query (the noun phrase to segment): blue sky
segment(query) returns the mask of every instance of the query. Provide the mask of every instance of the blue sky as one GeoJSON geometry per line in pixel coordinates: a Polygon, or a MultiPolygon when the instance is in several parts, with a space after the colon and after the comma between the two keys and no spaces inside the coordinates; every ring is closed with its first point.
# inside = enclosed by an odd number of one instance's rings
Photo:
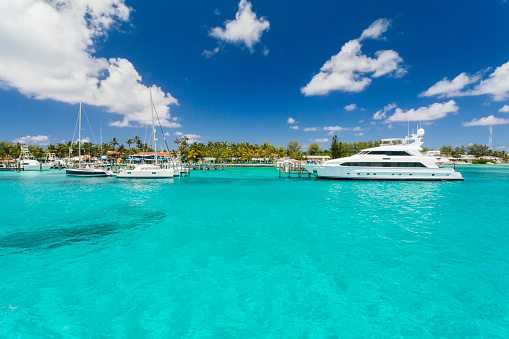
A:
{"type": "MultiPolygon", "coordinates": [[[[294,139],[305,145],[316,140],[325,149],[335,133],[342,142],[406,136],[409,120],[412,129],[420,120],[426,130],[424,146],[437,147],[446,144],[468,146],[469,142],[488,144],[489,124],[493,124],[493,149],[509,148],[509,2],[498,0],[472,1],[267,1],[187,1],[57,0],[13,0],[0,2],[0,139],[42,144],[55,143],[72,139],[79,103],[83,101],[97,143],[102,125],[103,142],[117,136],[122,141],[137,134],[143,138],[146,124],[150,121],[149,87],[169,140],[185,134],[191,139],[204,142],[220,140],[286,145],[287,140],[294,139]]],[[[87,126],[83,134],[94,141],[87,126]]]]}

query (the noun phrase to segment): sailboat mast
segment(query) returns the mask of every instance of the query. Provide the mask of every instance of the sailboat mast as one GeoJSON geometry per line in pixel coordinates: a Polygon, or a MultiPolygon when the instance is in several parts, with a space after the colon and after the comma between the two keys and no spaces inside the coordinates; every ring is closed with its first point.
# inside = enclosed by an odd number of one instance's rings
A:
{"type": "Polygon", "coordinates": [[[152,114],[152,120],[153,138],[154,151],[155,161],[155,165],[157,166],[157,157],[156,138],[156,134],[154,118],[154,109],[151,91],[150,89],[151,112],[152,114]]]}
{"type": "Polygon", "coordinates": [[[79,168],[81,168],[81,109],[82,109],[81,105],[82,105],[80,101],[79,118],[79,155],[78,153],[79,159],[79,168]]]}

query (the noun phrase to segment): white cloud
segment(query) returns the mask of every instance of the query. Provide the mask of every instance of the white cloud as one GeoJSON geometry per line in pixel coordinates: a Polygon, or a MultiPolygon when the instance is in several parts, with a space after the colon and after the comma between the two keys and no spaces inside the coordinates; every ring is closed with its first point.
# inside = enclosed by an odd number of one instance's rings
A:
{"type": "Polygon", "coordinates": [[[200,135],[194,134],[185,134],[185,135],[188,139],[188,143],[191,144],[197,142],[198,142],[201,137],[200,135]]]}
{"type": "Polygon", "coordinates": [[[482,80],[484,74],[488,72],[488,70],[482,71],[473,76],[469,76],[465,73],[462,73],[450,82],[446,77],[434,85],[426,91],[420,94],[422,96],[436,96],[455,97],[466,96],[491,95],[494,101],[501,101],[506,100],[509,96],[509,62],[506,63],[498,67],[486,78],[482,80]]]}
{"type": "Polygon", "coordinates": [[[328,142],[330,140],[327,138],[317,138],[319,139],[314,139],[315,142],[320,143],[328,142]]]}
{"type": "Polygon", "coordinates": [[[264,31],[269,30],[270,22],[263,17],[258,18],[256,14],[251,10],[252,6],[250,2],[246,0],[241,0],[239,3],[239,8],[234,20],[228,20],[224,22],[225,28],[218,27],[212,28],[209,32],[210,36],[229,43],[244,44],[252,51],[255,44],[259,42],[264,31]]]}
{"type": "Polygon", "coordinates": [[[509,62],[507,62],[501,66],[497,67],[493,73],[489,75],[488,79],[483,80],[472,90],[471,95],[482,95],[484,94],[491,95],[495,101],[501,101],[506,99],[509,95],[509,62]]]}
{"type": "Polygon", "coordinates": [[[270,50],[265,46],[262,51],[262,53],[265,57],[266,56],[269,54],[270,50]]]}
{"type": "MultiPolygon", "coordinates": [[[[142,78],[128,60],[120,58],[107,59],[94,57],[94,43],[97,39],[106,37],[108,31],[120,23],[128,21],[131,9],[124,4],[124,0],[62,0],[54,1],[32,0],[0,1],[0,44],[2,48],[0,55],[0,82],[3,88],[14,88],[26,96],[38,99],[49,99],[74,104],[80,102],[90,105],[105,107],[107,112],[121,115],[123,120],[112,123],[113,126],[129,126],[131,122],[146,123],[150,120],[150,110],[147,104],[149,95],[148,87],[142,84],[142,78]]],[[[169,105],[178,103],[176,99],[156,86],[152,86],[152,92],[162,125],[168,125],[169,105]]]]}
{"type": "Polygon", "coordinates": [[[165,132],[164,135],[165,136],[169,136],[172,135],[168,132],[165,132]]]}
{"type": "Polygon", "coordinates": [[[335,134],[333,133],[340,131],[345,130],[347,129],[340,126],[326,126],[322,128],[324,129],[323,130],[329,131],[328,135],[330,135],[335,134]]]}
{"type": "Polygon", "coordinates": [[[211,51],[207,50],[204,50],[202,53],[202,55],[208,58],[209,58],[216,54],[220,52],[221,50],[220,46],[218,46],[211,51]]]}
{"type": "Polygon", "coordinates": [[[362,133],[356,133],[355,136],[360,137],[360,136],[364,136],[364,133],[360,132],[362,133]]]}
{"type": "Polygon", "coordinates": [[[295,118],[290,117],[287,119],[287,123],[290,124],[296,124],[299,122],[294,119],[295,118]]]}
{"type": "Polygon", "coordinates": [[[323,127],[323,130],[328,131],[329,131],[328,135],[332,135],[335,133],[339,131],[360,131],[363,129],[360,127],[353,127],[355,128],[350,127],[332,126],[327,126],[323,127]]]}
{"type": "Polygon", "coordinates": [[[351,105],[347,105],[343,108],[348,111],[352,111],[358,108],[356,104],[349,104],[351,105]]]}
{"type": "Polygon", "coordinates": [[[298,130],[299,128],[300,127],[296,125],[292,125],[291,124],[290,129],[298,130]]]}
{"type": "Polygon", "coordinates": [[[378,39],[382,38],[383,33],[385,33],[392,22],[389,19],[381,18],[372,23],[368,28],[363,31],[359,40],[370,39],[378,39]]]}
{"type": "Polygon", "coordinates": [[[466,73],[462,73],[450,81],[446,78],[438,82],[426,91],[418,95],[424,97],[428,97],[436,95],[442,97],[453,97],[462,96],[461,91],[463,89],[468,85],[481,80],[479,75],[472,76],[468,76],[466,73]]]}
{"type": "Polygon", "coordinates": [[[220,10],[216,8],[214,12],[215,15],[220,15],[220,10]]]}
{"type": "Polygon", "coordinates": [[[397,107],[398,106],[394,103],[392,104],[386,105],[383,110],[380,110],[376,112],[373,116],[373,119],[376,120],[381,120],[386,118],[388,112],[397,107]]]}
{"type": "Polygon", "coordinates": [[[406,69],[402,66],[403,60],[398,53],[392,50],[387,50],[377,51],[374,58],[369,57],[361,53],[361,41],[368,38],[380,38],[391,22],[385,19],[379,19],[372,24],[368,29],[364,31],[360,38],[349,41],[342,46],[341,51],[325,63],[320,70],[305,87],[301,88],[301,92],[306,96],[319,95],[325,95],[333,91],[356,92],[360,92],[370,85],[372,79],[386,75],[392,75],[398,77],[407,73],[406,69]]]}
{"type": "Polygon", "coordinates": [[[46,145],[50,144],[49,136],[44,135],[40,135],[34,136],[27,135],[27,136],[14,139],[12,143],[17,143],[33,145],[46,145]]]}
{"type": "Polygon", "coordinates": [[[302,131],[311,132],[319,131],[322,129],[318,127],[307,127],[302,129],[304,130],[302,131]]]}
{"type": "Polygon", "coordinates": [[[385,123],[397,122],[418,121],[425,121],[436,120],[444,117],[450,113],[456,113],[459,109],[454,100],[451,100],[445,103],[435,103],[427,107],[421,107],[417,109],[412,109],[405,111],[399,108],[396,109],[394,114],[386,119],[385,123]]]}
{"type": "Polygon", "coordinates": [[[477,119],[473,119],[472,121],[462,123],[464,127],[477,126],[499,125],[500,125],[509,123],[509,119],[499,118],[495,117],[491,114],[490,116],[477,119]]]}
{"type": "Polygon", "coordinates": [[[509,105],[505,105],[498,111],[500,112],[509,113],[509,105]]]}
{"type": "Polygon", "coordinates": [[[174,131],[174,135],[178,137],[186,136],[188,139],[188,144],[191,144],[195,142],[198,142],[201,137],[200,135],[194,134],[185,134],[179,131],[175,132],[174,131]]]}

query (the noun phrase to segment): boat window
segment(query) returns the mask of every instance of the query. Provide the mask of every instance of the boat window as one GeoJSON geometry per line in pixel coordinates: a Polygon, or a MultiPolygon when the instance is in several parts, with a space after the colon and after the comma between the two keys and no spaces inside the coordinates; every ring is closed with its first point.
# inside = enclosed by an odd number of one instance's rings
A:
{"type": "Polygon", "coordinates": [[[397,156],[410,156],[412,155],[405,151],[386,151],[387,156],[388,155],[397,156]]]}
{"type": "Polygon", "coordinates": [[[390,151],[386,150],[388,151],[368,151],[364,153],[361,152],[360,154],[380,155],[395,156],[412,156],[406,151],[390,151]]]}
{"type": "Polygon", "coordinates": [[[340,164],[342,166],[346,166],[367,167],[426,167],[425,165],[419,162],[345,162],[340,164]]]}

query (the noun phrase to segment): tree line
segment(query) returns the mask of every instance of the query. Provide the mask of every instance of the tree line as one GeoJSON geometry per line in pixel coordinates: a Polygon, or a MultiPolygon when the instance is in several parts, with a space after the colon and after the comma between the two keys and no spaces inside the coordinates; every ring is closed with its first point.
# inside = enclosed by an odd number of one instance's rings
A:
{"type": "Polygon", "coordinates": [[[453,157],[461,157],[461,155],[471,155],[476,157],[480,157],[491,156],[501,158],[507,160],[509,155],[504,151],[493,151],[489,146],[480,144],[474,144],[468,147],[462,146],[458,146],[454,148],[450,145],[445,145],[440,148],[440,152],[441,154],[453,157]]]}
{"type": "MultiPolygon", "coordinates": [[[[211,157],[221,160],[231,159],[242,162],[248,162],[255,158],[263,158],[271,161],[276,158],[289,157],[302,160],[305,155],[327,155],[334,159],[353,155],[364,149],[380,146],[380,140],[374,140],[354,142],[340,142],[335,134],[329,148],[323,150],[318,143],[313,142],[308,145],[307,151],[303,151],[303,146],[296,140],[289,140],[286,146],[275,146],[266,141],[262,145],[245,142],[210,141],[206,143],[200,142],[190,143],[187,137],[176,138],[172,141],[177,145],[176,149],[169,151],[174,154],[179,153],[184,160],[197,161],[207,157],[211,157]]],[[[152,148],[142,141],[140,137],[127,138],[123,143],[115,137],[106,143],[98,144],[87,142],[82,142],[82,154],[97,157],[106,155],[108,151],[118,151],[125,159],[131,154],[142,152],[153,152],[152,148]]],[[[488,156],[494,156],[506,159],[508,155],[503,151],[494,151],[485,145],[474,144],[468,147],[462,146],[455,147],[443,145],[440,149],[441,154],[453,157],[457,157],[463,154],[469,154],[477,157],[488,156]]],[[[64,143],[50,144],[45,148],[37,145],[28,145],[29,150],[35,157],[40,159],[45,158],[47,153],[54,153],[59,157],[68,157],[71,149],[71,157],[78,156],[78,143],[69,141],[64,143]]],[[[11,142],[0,141],[0,159],[13,159],[19,157],[20,151],[20,144],[15,144],[11,142]]],[[[423,152],[430,150],[423,147],[423,152]]]]}

